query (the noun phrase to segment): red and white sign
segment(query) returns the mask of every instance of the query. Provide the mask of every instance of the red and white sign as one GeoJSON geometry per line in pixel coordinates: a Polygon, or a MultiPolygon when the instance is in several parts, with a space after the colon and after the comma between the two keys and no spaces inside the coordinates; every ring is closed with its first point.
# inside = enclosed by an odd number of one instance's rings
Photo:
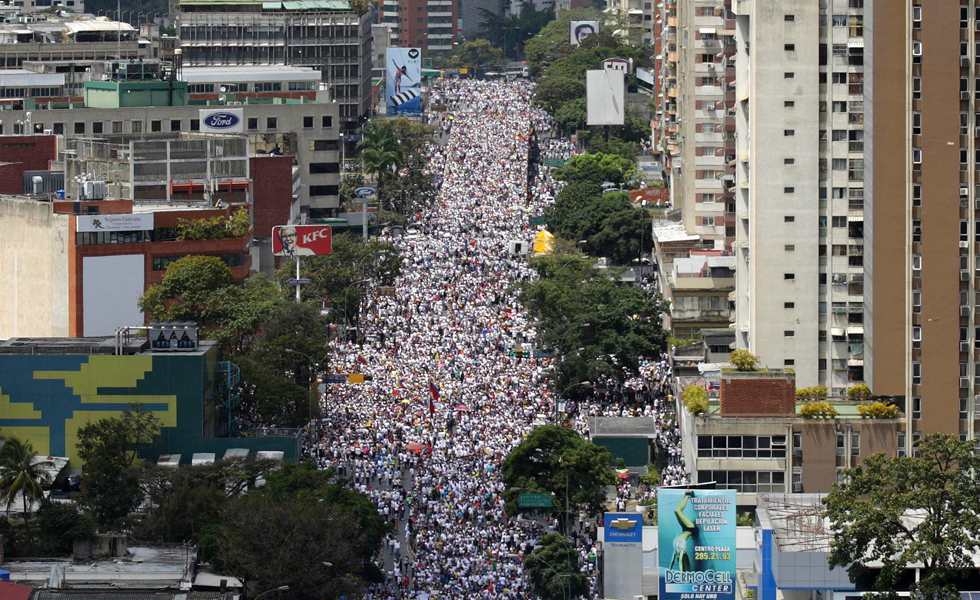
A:
{"type": "Polygon", "coordinates": [[[332,254],[332,230],[330,226],[320,225],[302,225],[298,226],[282,226],[272,227],[273,251],[276,256],[318,256],[332,254]]]}

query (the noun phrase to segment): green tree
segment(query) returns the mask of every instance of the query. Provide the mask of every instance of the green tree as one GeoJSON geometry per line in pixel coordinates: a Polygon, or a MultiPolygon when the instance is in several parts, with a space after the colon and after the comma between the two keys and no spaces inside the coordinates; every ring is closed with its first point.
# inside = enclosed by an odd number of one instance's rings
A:
{"type": "Polygon", "coordinates": [[[578,8],[566,11],[561,11],[556,18],[543,27],[537,35],[525,43],[525,52],[531,74],[536,76],[541,74],[543,67],[574,51],[575,47],[570,44],[569,34],[571,21],[578,21],[601,20],[601,12],[592,8],[578,8]]]}
{"type": "Polygon", "coordinates": [[[874,454],[857,467],[847,470],[824,501],[833,536],[829,561],[831,566],[845,567],[853,580],[867,571],[868,564],[874,562],[882,565],[875,578],[874,587],[880,597],[898,599],[898,585],[909,565],[917,562],[925,566],[910,587],[913,596],[947,600],[959,600],[958,584],[975,569],[971,556],[980,549],[980,496],[977,492],[975,476],[980,464],[971,442],[961,442],[948,434],[930,434],[915,444],[919,456],[888,458],[882,453],[874,454]]]}
{"type": "Polygon", "coordinates": [[[584,80],[579,78],[565,77],[548,77],[535,87],[535,102],[554,115],[560,107],[573,100],[583,98],[586,92],[584,80]]]}
{"type": "Polygon", "coordinates": [[[598,153],[594,154],[586,153],[572,157],[563,167],[555,170],[554,175],[556,179],[572,182],[586,182],[599,184],[607,181],[619,185],[627,183],[635,175],[636,167],[633,162],[621,156],[598,153]]]}
{"type": "Polygon", "coordinates": [[[29,441],[23,441],[15,437],[7,437],[0,451],[0,499],[6,508],[8,516],[12,504],[20,497],[25,520],[29,520],[34,503],[43,498],[42,484],[48,484],[48,475],[45,470],[53,465],[50,461],[38,459],[38,454],[29,441]]]}
{"type": "Polygon", "coordinates": [[[72,554],[74,541],[90,539],[95,533],[95,522],[90,514],[80,511],[74,503],[55,502],[45,499],[42,503],[33,522],[37,532],[37,547],[35,556],[45,556],[64,557],[72,554]]]}
{"type": "Polygon", "coordinates": [[[614,485],[616,480],[610,466],[613,457],[608,450],[584,439],[571,428],[547,425],[533,430],[524,441],[511,451],[503,463],[501,471],[506,490],[503,495],[506,502],[505,510],[509,514],[515,514],[523,509],[518,506],[518,496],[527,490],[534,490],[553,495],[553,510],[559,513],[564,523],[568,517],[564,512],[565,500],[567,495],[569,509],[573,511],[584,505],[589,514],[596,515],[604,510],[606,494],[605,486],[614,485]]]}
{"type": "Polygon", "coordinates": [[[534,594],[548,600],[561,600],[582,597],[589,593],[588,577],[582,572],[578,554],[568,539],[563,535],[556,533],[548,533],[539,540],[539,544],[527,558],[525,564],[534,594]]]}
{"type": "Polygon", "coordinates": [[[730,363],[739,371],[754,371],[759,360],[757,356],[752,354],[747,350],[739,348],[733,351],[729,360],[730,363]]]}
{"type": "Polygon", "coordinates": [[[642,254],[651,252],[653,248],[652,231],[648,233],[651,223],[651,219],[645,209],[630,207],[612,214],[602,220],[601,229],[589,238],[587,248],[590,254],[607,257],[615,264],[622,265],[640,260],[642,254]]]}
{"type": "Polygon", "coordinates": [[[453,49],[446,62],[446,66],[452,68],[467,68],[475,71],[478,68],[500,64],[504,58],[502,50],[493,46],[487,39],[478,39],[471,41],[467,41],[453,49]]]}
{"type": "Polygon", "coordinates": [[[379,121],[370,121],[363,129],[362,140],[358,143],[356,148],[360,155],[362,165],[365,172],[374,175],[376,179],[379,197],[383,197],[385,184],[405,164],[406,156],[404,147],[391,126],[379,121]]]}
{"type": "Polygon", "coordinates": [[[105,528],[111,528],[117,525],[135,509],[141,499],[139,468],[133,465],[134,449],[142,439],[153,439],[159,432],[158,421],[124,414],[121,418],[110,417],[86,424],[78,430],[77,453],[84,464],[79,503],[92,513],[99,525],[105,528]]]}

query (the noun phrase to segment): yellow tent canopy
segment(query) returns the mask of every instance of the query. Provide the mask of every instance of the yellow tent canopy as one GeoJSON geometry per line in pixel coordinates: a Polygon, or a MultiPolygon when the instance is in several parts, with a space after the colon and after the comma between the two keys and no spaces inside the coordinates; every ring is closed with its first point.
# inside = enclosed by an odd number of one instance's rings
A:
{"type": "Polygon", "coordinates": [[[543,230],[535,235],[533,246],[534,255],[551,254],[554,249],[554,240],[555,236],[546,230],[543,230]]]}

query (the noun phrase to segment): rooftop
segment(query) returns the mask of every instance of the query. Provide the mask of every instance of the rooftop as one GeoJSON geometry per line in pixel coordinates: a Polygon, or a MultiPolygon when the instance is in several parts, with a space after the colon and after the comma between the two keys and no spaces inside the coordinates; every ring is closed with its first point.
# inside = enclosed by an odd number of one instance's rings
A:
{"type": "MultiPolygon", "coordinates": [[[[116,340],[113,335],[103,337],[65,338],[11,338],[7,340],[0,340],[0,355],[9,354],[40,355],[115,354],[116,340]]],[[[127,355],[146,353],[152,352],[146,347],[146,338],[131,338],[123,341],[123,352],[127,355]]],[[[183,354],[204,354],[217,343],[213,341],[201,340],[196,349],[180,351],[183,354]]]]}
{"type": "Polygon", "coordinates": [[[190,83],[245,82],[284,81],[321,81],[321,76],[320,72],[312,68],[289,66],[251,66],[247,67],[233,66],[224,67],[220,66],[210,66],[208,67],[184,67],[181,71],[181,80],[190,83]]]}
{"type": "Polygon", "coordinates": [[[695,234],[688,234],[683,224],[675,222],[667,222],[653,226],[653,233],[658,243],[676,242],[685,241],[700,241],[700,236],[695,234]]]}
{"type": "Polygon", "coordinates": [[[652,418],[642,417],[590,417],[589,422],[589,431],[591,436],[644,437],[651,437],[656,435],[657,429],[652,418]]]}
{"type": "MultiPolygon", "coordinates": [[[[103,588],[110,585],[115,589],[159,590],[172,589],[190,589],[191,574],[197,551],[191,546],[146,546],[142,547],[129,547],[126,557],[118,557],[75,562],[68,560],[33,560],[4,562],[4,568],[10,571],[10,582],[38,585],[49,582],[55,568],[62,570],[61,580],[73,588],[103,588]]],[[[56,598],[79,598],[68,592],[59,592],[55,595],[49,596],[48,600],[56,598]]],[[[145,600],[160,600],[159,596],[150,593],[145,600]]]]}

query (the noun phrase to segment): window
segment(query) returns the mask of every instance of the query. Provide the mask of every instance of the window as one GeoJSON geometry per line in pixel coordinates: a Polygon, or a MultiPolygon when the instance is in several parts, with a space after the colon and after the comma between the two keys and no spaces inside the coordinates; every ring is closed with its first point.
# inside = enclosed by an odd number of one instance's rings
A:
{"type": "Polygon", "coordinates": [[[93,122],[93,134],[102,134],[103,132],[103,123],[101,122],[93,122]]]}
{"type": "Polygon", "coordinates": [[[310,140],[310,151],[335,151],[339,149],[339,142],[334,140],[310,140]]]}
{"type": "Polygon", "coordinates": [[[795,20],[795,15],[790,14],[784,16],[784,21],[787,22],[794,22],[795,20]]]}
{"type": "Polygon", "coordinates": [[[836,228],[842,228],[847,227],[848,223],[847,217],[843,216],[832,216],[832,226],[836,228]]]}
{"type": "Polygon", "coordinates": [[[190,130],[193,131],[199,131],[200,129],[200,120],[198,119],[191,119],[190,122],[190,130]]]}
{"type": "Polygon", "coordinates": [[[832,27],[847,27],[847,15],[832,15],[832,27]]]}
{"type": "Polygon", "coordinates": [[[833,101],[832,106],[833,112],[838,113],[847,113],[847,101],[833,101]]]}
{"type": "Polygon", "coordinates": [[[922,152],[921,148],[913,148],[912,155],[913,164],[918,165],[922,164],[922,152]]]}
{"type": "Polygon", "coordinates": [[[150,124],[151,126],[151,132],[161,132],[162,130],[162,121],[160,120],[152,120],[150,124]]]}
{"type": "Polygon", "coordinates": [[[795,44],[785,44],[784,46],[784,50],[790,52],[795,51],[795,44]]]}
{"type": "Polygon", "coordinates": [[[321,120],[321,126],[325,128],[328,128],[332,127],[332,116],[323,116],[321,120]]]}
{"type": "Polygon", "coordinates": [[[716,195],[714,194],[701,194],[701,202],[710,204],[711,203],[715,203],[716,201],[716,195]]]}
{"type": "Polygon", "coordinates": [[[180,119],[171,119],[170,124],[170,132],[177,132],[181,131],[182,124],[180,119]]]}
{"type": "Polygon", "coordinates": [[[112,134],[119,134],[123,133],[123,121],[112,121],[112,134]]]}
{"type": "Polygon", "coordinates": [[[847,130],[832,130],[832,141],[836,142],[847,141],[848,139],[848,134],[847,130]]]}
{"type": "Polygon", "coordinates": [[[922,9],[921,5],[913,5],[912,10],[912,19],[914,24],[914,28],[921,28],[922,16],[922,9]]]}
{"type": "Polygon", "coordinates": [[[326,185],[311,185],[309,188],[309,195],[312,197],[339,195],[339,186],[333,185],[334,186],[326,185]]]}
{"type": "Polygon", "coordinates": [[[76,122],[74,125],[74,133],[78,135],[85,135],[85,122],[76,122]]]}
{"type": "Polygon", "coordinates": [[[784,165],[791,165],[795,164],[795,159],[791,158],[785,158],[784,161],[784,165]]]}
{"type": "Polygon", "coordinates": [[[922,91],[922,78],[917,76],[912,78],[912,99],[921,99],[922,91]]]}
{"type": "Polygon", "coordinates": [[[784,101],[784,107],[787,108],[791,108],[795,107],[795,101],[784,101]]]}
{"type": "Polygon", "coordinates": [[[912,241],[915,243],[921,243],[922,234],[921,219],[913,219],[912,224],[912,241]]]}
{"type": "MultiPolygon", "coordinates": [[[[921,419],[921,397],[912,397],[912,418],[915,420],[921,419]]],[[[913,363],[913,368],[915,364],[919,364],[919,370],[920,368],[919,377],[921,378],[921,363],[913,363]]]]}
{"type": "Polygon", "coordinates": [[[795,360],[793,359],[784,359],[784,367],[791,367],[795,365],[795,360]]]}
{"type": "Polygon", "coordinates": [[[836,434],[836,456],[845,456],[845,432],[837,431],[836,434]]]}
{"type": "Polygon", "coordinates": [[[697,454],[699,458],[763,458],[786,458],[785,436],[777,435],[697,435],[697,454]]]}
{"type": "Polygon", "coordinates": [[[793,330],[784,330],[784,337],[795,337],[795,331],[793,330]]]}
{"type": "Polygon", "coordinates": [[[258,129],[258,118],[252,117],[251,117],[247,119],[247,126],[248,130],[253,130],[253,131],[258,129]]]}
{"type": "Polygon", "coordinates": [[[921,183],[912,183],[912,200],[913,206],[920,207],[922,199],[922,188],[921,183]]]}
{"type": "Polygon", "coordinates": [[[143,124],[141,120],[131,120],[131,133],[141,133],[143,124]]]}
{"type": "Polygon", "coordinates": [[[339,163],[309,163],[309,174],[339,173],[339,163]]]}
{"type": "Polygon", "coordinates": [[[912,290],[912,298],[913,312],[917,313],[921,312],[921,304],[922,294],[921,290],[912,290]]]}
{"type": "Polygon", "coordinates": [[[795,192],[795,188],[793,187],[784,187],[784,193],[787,194],[792,194],[795,192]]]}
{"type": "Polygon", "coordinates": [[[784,247],[784,251],[788,252],[792,252],[795,251],[795,245],[785,245],[784,247]]]}
{"type": "Polygon", "coordinates": [[[851,431],[851,456],[859,456],[860,452],[860,431],[851,431]]]}
{"type": "Polygon", "coordinates": [[[784,273],[784,280],[791,281],[791,280],[795,280],[795,274],[793,273],[784,273]]]}
{"type": "Polygon", "coordinates": [[[270,130],[278,129],[277,128],[277,118],[275,117],[267,117],[267,123],[266,128],[270,130]]]}
{"type": "Polygon", "coordinates": [[[796,135],[795,134],[795,130],[784,130],[784,136],[788,136],[787,137],[796,135]]]}
{"type": "Polygon", "coordinates": [[[919,254],[912,254],[912,268],[915,272],[921,270],[922,266],[922,256],[919,254]]]}
{"type": "Polygon", "coordinates": [[[795,220],[795,216],[784,216],[784,222],[788,223],[796,221],[795,220]]]}
{"type": "Polygon", "coordinates": [[[906,432],[902,431],[898,431],[896,436],[897,444],[897,456],[902,457],[907,455],[906,448],[906,432]]]}
{"type": "Polygon", "coordinates": [[[795,302],[784,302],[784,308],[789,309],[791,309],[795,307],[795,302]]]}
{"type": "Polygon", "coordinates": [[[304,116],[303,119],[303,127],[306,128],[313,128],[314,124],[314,117],[310,116],[304,116]]]}
{"type": "Polygon", "coordinates": [[[917,111],[912,113],[912,135],[921,135],[922,131],[922,113],[917,111]]]}
{"type": "MultiPolygon", "coordinates": [[[[917,361],[912,362],[912,385],[921,385],[922,379],[922,367],[921,362],[917,361]]],[[[912,418],[916,418],[914,415],[914,413],[912,418]]],[[[913,408],[913,412],[915,412],[913,408]]]]}
{"type": "Polygon", "coordinates": [[[253,87],[255,92],[268,92],[281,91],[282,86],[280,82],[263,82],[259,83],[255,83],[253,87]]]}
{"type": "Polygon", "coordinates": [[[794,79],[795,77],[795,73],[793,72],[784,72],[784,79],[794,79]]]}
{"type": "Polygon", "coordinates": [[[922,57],[922,42],[918,40],[912,41],[912,56],[918,58],[922,57]]]}

